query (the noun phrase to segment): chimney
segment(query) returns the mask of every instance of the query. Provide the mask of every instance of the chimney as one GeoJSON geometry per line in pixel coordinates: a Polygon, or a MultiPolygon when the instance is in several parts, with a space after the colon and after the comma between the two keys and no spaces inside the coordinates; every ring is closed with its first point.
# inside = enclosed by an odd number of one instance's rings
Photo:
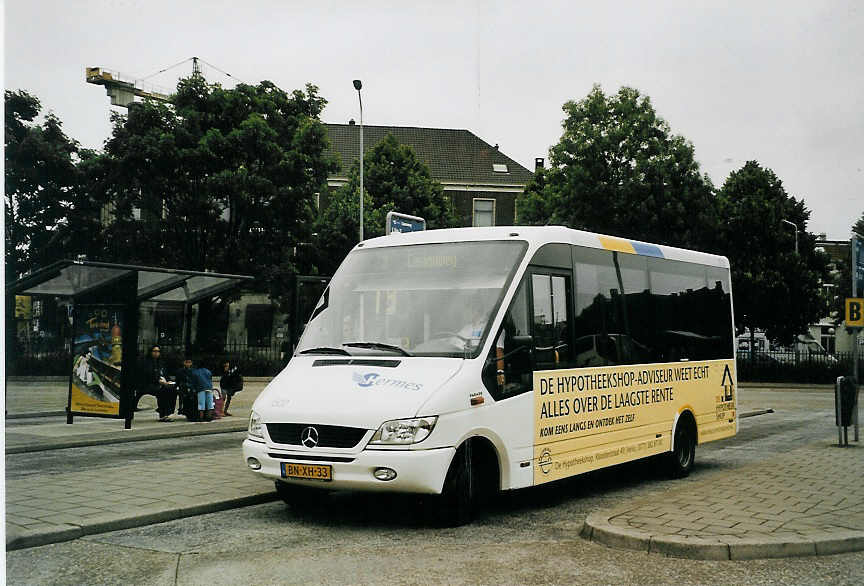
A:
{"type": "Polygon", "coordinates": [[[538,158],[535,158],[535,173],[540,170],[544,168],[544,162],[545,164],[544,158],[540,157],[536,157],[538,158]]]}
{"type": "Polygon", "coordinates": [[[348,124],[351,126],[355,125],[355,121],[353,118],[349,120],[348,124]]]}
{"type": "Polygon", "coordinates": [[[494,146],[494,148],[496,151],[499,150],[499,145],[497,142],[494,146]]]}

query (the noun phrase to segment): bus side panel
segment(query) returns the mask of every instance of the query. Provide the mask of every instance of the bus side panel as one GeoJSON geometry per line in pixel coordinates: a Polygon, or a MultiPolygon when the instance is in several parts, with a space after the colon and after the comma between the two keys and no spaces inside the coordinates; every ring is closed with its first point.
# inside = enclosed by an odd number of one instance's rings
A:
{"type": "Polygon", "coordinates": [[[702,441],[735,435],[736,427],[734,360],[710,360],[702,361],[618,366],[583,369],[541,371],[534,373],[534,483],[539,484],[670,450],[672,428],[679,414],[688,410],[697,417],[697,426],[705,424],[707,433],[698,432],[702,441]]]}

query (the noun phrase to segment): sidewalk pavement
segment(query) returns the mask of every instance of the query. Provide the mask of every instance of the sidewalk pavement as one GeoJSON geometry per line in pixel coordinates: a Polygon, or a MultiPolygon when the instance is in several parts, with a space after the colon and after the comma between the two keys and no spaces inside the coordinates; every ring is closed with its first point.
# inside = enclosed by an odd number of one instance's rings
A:
{"type": "MultiPolygon", "coordinates": [[[[6,549],[11,550],[71,540],[87,535],[147,525],[197,515],[271,501],[277,499],[272,483],[250,472],[242,463],[242,450],[238,440],[237,448],[191,458],[138,463],[123,466],[46,476],[38,475],[6,479],[6,549]]],[[[206,423],[189,421],[176,414],[172,423],[157,422],[154,399],[146,395],[141,401],[130,430],[124,430],[124,420],[76,416],[72,425],[66,424],[64,412],[67,390],[62,383],[42,383],[11,381],[7,384],[7,414],[5,436],[7,455],[49,450],[177,437],[242,431],[246,429],[251,406],[269,379],[247,379],[244,391],[235,395],[230,408],[232,416],[206,423]]]]}
{"type": "Polygon", "coordinates": [[[178,437],[242,431],[246,429],[252,404],[270,379],[266,378],[247,378],[243,392],[235,394],[230,409],[232,416],[219,419],[209,423],[190,422],[183,416],[175,414],[171,423],[158,422],[155,397],[147,395],[141,399],[130,429],[126,431],[123,419],[75,416],[71,425],[66,423],[65,411],[67,388],[64,384],[50,381],[46,384],[14,381],[7,382],[7,412],[5,426],[6,455],[57,449],[178,437]],[[54,416],[53,420],[47,424],[46,418],[54,416]]]}
{"type": "MultiPolygon", "coordinates": [[[[650,496],[630,500],[619,507],[591,512],[582,528],[582,537],[611,546],[642,550],[677,557],[729,560],[815,555],[864,550],[864,450],[860,445],[840,449],[828,443],[794,448],[769,463],[728,470],[711,470],[652,490],[650,496]]],[[[6,480],[6,550],[10,550],[75,539],[81,536],[134,527],[275,500],[274,485],[243,468],[240,445],[236,449],[193,459],[163,461],[67,474],[50,479],[37,476],[6,480]],[[100,498],[94,500],[94,486],[100,498]]],[[[77,417],[73,426],[62,423],[37,425],[30,419],[6,421],[7,454],[24,452],[32,444],[44,449],[117,442],[244,430],[250,407],[265,383],[259,382],[235,397],[234,417],[210,423],[158,423],[152,410],[137,411],[132,430],[122,430],[123,421],[77,417]]],[[[809,389],[815,392],[829,392],[830,386],[809,389]]],[[[752,410],[741,417],[767,412],[752,410]]],[[[744,384],[740,391],[745,395],[750,386],[744,384]]],[[[19,409],[27,400],[17,397],[19,409]]]]}
{"type": "Polygon", "coordinates": [[[708,472],[681,482],[661,494],[630,501],[618,507],[593,512],[587,518],[582,531],[583,537],[609,546],[648,551],[676,557],[717,560],[734,560],[821,555],[864,550],[864,448],[852,443],[847,449],[826,443],[793,449],[767,464],[752,465],[730,471],[708,472]]]}

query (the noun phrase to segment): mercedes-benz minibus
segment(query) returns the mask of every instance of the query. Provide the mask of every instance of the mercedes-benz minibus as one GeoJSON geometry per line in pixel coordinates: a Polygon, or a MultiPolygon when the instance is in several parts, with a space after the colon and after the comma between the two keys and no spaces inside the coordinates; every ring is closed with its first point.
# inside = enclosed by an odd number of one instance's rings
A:
{"type": "Polygon", "coordinates": [[[248,467],[273,480],[282,499],[299,504],[313,490],[340,489],[435,494],[440,517],[454,524],[466,523],[483,493],[527,487],[650,456],[662,458],[674,477],[690,473],[697,444],[732,436],[738,431],[733,314],[729,266],[725,257],[558,227],[494,227],[436,230],[390,235],[361,242],[347,255],[314,310],[290,362],[254,402],[243,452],[248,467]]]}

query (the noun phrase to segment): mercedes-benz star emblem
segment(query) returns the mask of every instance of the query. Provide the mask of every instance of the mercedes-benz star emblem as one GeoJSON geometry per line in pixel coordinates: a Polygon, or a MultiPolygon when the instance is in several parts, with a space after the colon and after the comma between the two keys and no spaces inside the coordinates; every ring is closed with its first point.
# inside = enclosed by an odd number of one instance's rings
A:
{"type": "Polygon", "coordinates": [[[305,447],[309,448],[313,448],[317,446],[319,441],[319,434],[316,428],[310,426],[303,429],[301,433],[301,442],[305,447]]]}

